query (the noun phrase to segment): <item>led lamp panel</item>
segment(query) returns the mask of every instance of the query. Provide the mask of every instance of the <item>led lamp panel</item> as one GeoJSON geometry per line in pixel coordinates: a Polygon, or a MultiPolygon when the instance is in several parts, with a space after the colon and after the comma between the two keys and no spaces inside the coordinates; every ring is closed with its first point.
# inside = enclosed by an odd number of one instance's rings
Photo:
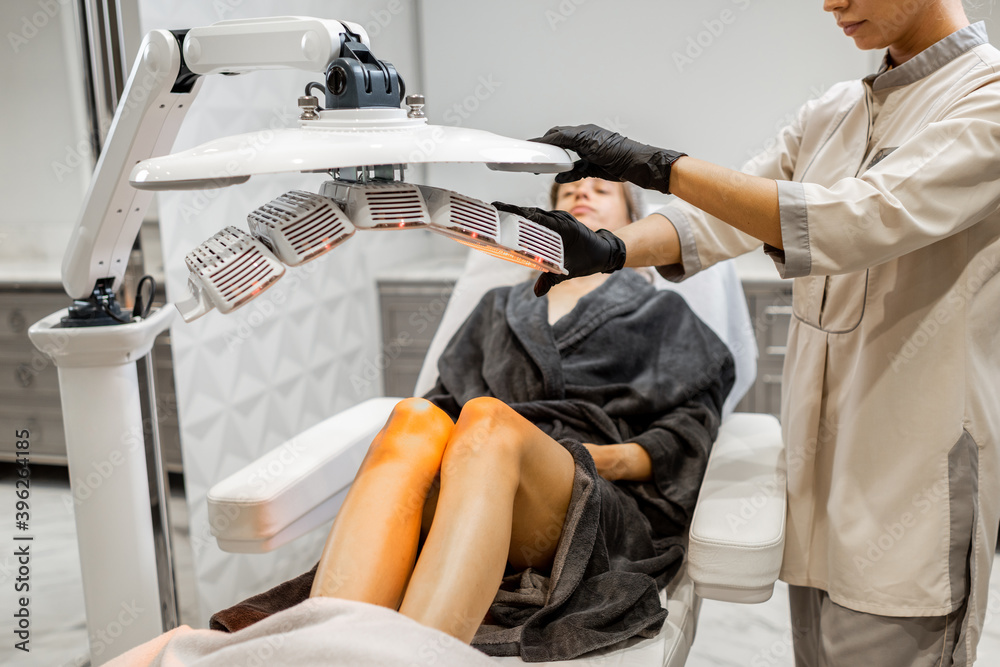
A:
{"type": "Polygon", "coordinates": [[[562,239],[557,233],[543,226],[512,213],[499,212],[500,228],[500,241],[503,247],[521,261],[504,257],[506,259],[527,265],[540,270],[565,275],[569,274],[564,267],[564,257],[562,239]]]}
{"type": "Polygon", "coordinates": [[[475,247],[479,244],[496,247],[499,243],[499,219],[497,210],[487,203],[449,190],[427,186],[418,186],[424,197],[431,220],[431,230],[469,244],[475,247]]]}
{"type": "Polygon", "coordinates": [[[431,231],[447,236],[467,246],[505,260],[541,271],[565,272],[562,263],[562,238],[548,229],[517,216],[505,223],[507,230],[502,239],[501,224],[501,214],[491,205],[476,199],[448,190],[420,185],[431,219],[431,231]]]}
{"type": "Polygon", "coordinates": [[[212,305],[224,314],[231,312],[253,299],[281,278],[285,271],[284,266],[262,243],[236,227],[229,226],[216,234],[193,250],[184,259],[191,273],[189,283],[205,296],[212,305]]]}
{"type": "Polygon", "coordinates": [[[248,215],[248,225],[251,233],[267,246],[287,266],[297,266],[323,255],[350,238],[355,233],[355,227],[334,202],[327,197],[303,191],[291,191],[258,208],[248,215]]]}
{"type": "Polygon", "coordinates": [[[401,182],[353,183],[338,181],[327,181],[321,186],[320,195],[328,197],[337,203],[356,228],[368,230],[404,229],[430,226],[430,217],[421,192],[415,185],[401,182]]]}

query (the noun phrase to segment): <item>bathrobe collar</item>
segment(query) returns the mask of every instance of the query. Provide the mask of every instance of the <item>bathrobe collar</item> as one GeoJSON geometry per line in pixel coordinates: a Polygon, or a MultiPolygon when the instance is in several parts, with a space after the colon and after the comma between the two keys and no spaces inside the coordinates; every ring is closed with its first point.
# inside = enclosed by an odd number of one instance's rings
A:
{"type": "Polygon", "coordinates": [[[515,336],[541,371],[547,397],[561,399],[565,397],[565,387],[560,356],[609,320],[636,310],[653,295],[654,288],[634,270],[623,270],[613,274],[601,285],[581,298],[571,312],[561,318],[553,326],[548,323],[548,297],[537,298],[532,294],[533,283],[529,281],[513,287],[506,305],[506,315],[509,325],[515,336]]]}

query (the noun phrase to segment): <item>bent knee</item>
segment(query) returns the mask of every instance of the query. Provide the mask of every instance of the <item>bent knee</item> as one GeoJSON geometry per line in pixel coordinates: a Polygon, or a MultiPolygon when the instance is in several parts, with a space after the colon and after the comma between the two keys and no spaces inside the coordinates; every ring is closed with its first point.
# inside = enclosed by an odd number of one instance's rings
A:
{"type": "Polygon", "coordinates": [[[447,440],[454,425],[448,414],[434,404],[424,398],[412,397],[399,401],[393,409],[387,422],[386,427],[390,429],[418,432],[430,438],[447,440]]]}
{"type": "Polygon", "coordinates": [[[415,462],[438,466],[454,425],[450,417],[442,410],[429,401],[421,398],[408,398],[399,402],[394,408],[385,426],[372,444],[372,449],[378,458],[392,460],[411,459],[415,462]]]}
{"type": "Polygon", "coordinates": [[[445,462],[468,462],[479,459],[490,459],[497,469],[509,469],[514,472],[520,465],[520,453],[525,440],[524,426],[527,422],[511,408],[498,399],[490,397],[476,397],[464,405],[445,453],[445,462]]]}
{"type": "Polygon", "coordinates": [[[467,427],[475,423],[483,422],[495,427],[503,427],[509,424],[516,418],[520,418],[515,411],[502,401],[493,397],[484,396],[471,399],[463,405],[457,424],[467,427]]]}
{"type": "Polygon", "coordinates": [[[417,397],[403,398],[395,405],[389,418],[390,422],[394,419],[399,420],[433,420],[449,426],[453,424],[451,418],[442,410],[433,403],[423,398],[417,397]]]}

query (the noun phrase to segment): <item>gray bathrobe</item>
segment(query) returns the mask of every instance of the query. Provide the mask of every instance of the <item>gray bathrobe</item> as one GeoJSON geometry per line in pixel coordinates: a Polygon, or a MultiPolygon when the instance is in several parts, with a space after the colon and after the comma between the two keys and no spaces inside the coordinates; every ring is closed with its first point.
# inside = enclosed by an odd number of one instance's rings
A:
{"type": "Polygon", "coordinates": [[[478,630],[472,645],[491,655],[517,655],[529,662],[567,659],[635,637],[654,637],[667,617],[657,595],[682,565],[686,535],[711,447],[718,430],[722,405],[734,381],[734,362],[728,349],[675,292],[656,290],[631,269],[613,274],[602,286],[583,297],[571,312],[550,326],[547,320],[547,299],[533,297],[531,282],[489,291],[440,356],[438,384],[425,396],[456,419],[464,402],[481,395],[502,400],[568,449],[577,463],[572,497],[551,572],[509,569],[484,624],[478,630]],[[653,474],[652,482],[610,482],[600,477],[583,442],[602,444],[636,442],[651,455],[653,474]]]}

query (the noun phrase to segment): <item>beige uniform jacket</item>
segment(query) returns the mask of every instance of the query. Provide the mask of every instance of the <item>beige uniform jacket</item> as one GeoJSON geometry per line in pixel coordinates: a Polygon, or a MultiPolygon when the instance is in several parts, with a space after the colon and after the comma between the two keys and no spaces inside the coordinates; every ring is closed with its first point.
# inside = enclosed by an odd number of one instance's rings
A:
{"type": "MultiPolygon", "coordinates": [[[[989,45],[982,23],[955,32],[897,68],[839,85],[801,109],[794,123],[781,132],[774,147],[750,162],[743,171],[778,180],[783,252],[766,246],[783,277],[794,278],[792,319],[783,378],[782,423],[788,458],[787,538],[781,578],[791,584],[825,589],[836,603],[858,611],[889,616],[947,615],[970,599],[961,650],[972,659],[989,602],[988,580],[1000,514],[1000,277],[1000,51],[989,45]]],[[[678,228],[683,264],[659,267],[663,276],[678,281],[712,264],[761,247],[761,243],[682,201],[660,211],[678,228]]]]}

